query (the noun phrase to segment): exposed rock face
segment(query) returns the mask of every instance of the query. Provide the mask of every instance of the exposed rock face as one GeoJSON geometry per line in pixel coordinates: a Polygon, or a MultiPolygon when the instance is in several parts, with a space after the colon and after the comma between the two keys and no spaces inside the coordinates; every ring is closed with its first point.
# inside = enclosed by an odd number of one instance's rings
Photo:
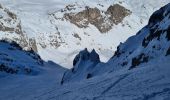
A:
{"type": "Polygon", "coordinates": [[[0,9],[3,9],[2,5],[0,3],[0,9]]]}
{"type": "Polygon", "coordinates": [[[81,40],[81,37],[76,33],[74,33],[73,36],[78,39],[81,40]]]}
{"type": "Polygon", "coordinates": [[[121,6],[117,4],[114,5],[109,7],[106,12],[102,12],[97,8],[92,8],[86,7],[85,10],[82,11],[77,13],[68,13],[64,14],[64,18],[74,24],[81,28],[85,28],[88,27],[89,24],[91,24],[98,28],[98,30],[102,33],[108,32],[108,31],[112,29],[113,24],[118,24],[122,22],[125,17],[131,14],[131,11],[128,10],[122,6],[121,6]],[[102,14],[102,13],[105,15],[104,17],[102,14]]]}
{"type": "Polygon", "coordinates": [[[18,26],[21,26],[18,24],[21,24],[16,22],[18,21],[16,15],[8,10],[9,9],[3,8],[2,9],[1,7],[0,12],[5,14],[2,15],[1,13],[0,26],[0,31],[7,32],[12,32],[10,33],[17,31],[17,32],[22,28],[18,26]],[[15,24],[17,28],[16,30],[15,27],[12,27],[12,24],[15,24]]]}
{"type": "Polygon", "coordinates": [[[37,45],[35,39],[29,39],[29,44],[32,50],[36,52],[38,52],[37,47],[37,45]]]}
{"type": "Polygon", "coordinates": [[[18,43],[21,47],[26,49],[27,50],[33,50],[37,52],[37,50],[36,41],[33,39],[28,39],[28,38],[24,32],[22,28],[20,19],[18,18],[16,14],[10,11],[9,9],[5,8],[1,5],[0,6],[0,13],[1,11],[0,20],[0,31],[2,32],[1,35],[3,37],[0,37],[1,40],[6,40],[10,42],[10,41],[14,41],[18,43]]]}
{"type": "Polygon", "coordinates": [[[99,63],[100,61],[99,55],[98,55],[94,49],[93,49],[91,53],[88,52],[87,47],[86,49],[82,51],[77,55],[73,61],[73,66],[75,66],[79,63],[78,62],[80,63],[82,61],[86,61],[90,60],[92,62],[99,63]]]}
{"type": "Polygon", "coordinates": [[[166,53],[166,56],[170,55],[170,47],[169,47],[166,53]]]}
{"type": "Polygon", "coordinates": [[[64,14],[64,18],[67,18],[65,19],[70,20],[70,22],[76,25],[81,28],[85,28],[88,27],[89,22],[90,23],[94,23],[100,16],[101,18],[100,10],[97,8],[92,8],[86,7],[86,9],[76,14],[72,13],[68,13],[64,14]]]}
{"type": "Polygon", "coordinates": [[[61,8],[61,12],[69,11],[77,9],[75,8],[75,4],[70,4],[64,7],[66,8],[62,9],[61,8]]]}
{"type": "Polygon", "coordinates": [[[120,4],[116,4],[112,6],[111,6],[107,9],[106,14],[110,15],[110,17],[108,18],[112,19],[110,20],[114,22],[112,23],[118,24],[123,21],[124,18],[130,14],[131,14],[131,11],[127,9],[122,6],[118,5],[120,4]]]}
{"type": "Polygon", "coordinates": [[[146,37],[145,37],[142,43],[143,48],[144,47],[147,47],[151,41],[153,41],[155,39],[160,40],[162,35],[166,34],[166,36],[165,36],[168,41],[170,41],[170,25],[166,27],[168,28],[164,29],[159,29],[160,26],[158,24],[162,22],[163,20],[165,24],[164,18],[165,19],[166,16],[169,20],[170,18],[169,16],[170,10],[167,10],[165,13],[166,7],[162,7],[162,8],[154,13],[151,17],[148,24],[148,27],[150,27],[149,32],[151,33],[146,37]]]}
{"type": "Polygon", "coordinates": [[[61,45],[59,42],[60,41],[61,41],[60,33],[50,33],[49,36],[50,40],[48,41],[51,43],[49,43],[52,47],[57,48],[61,45]]]}
{"type": "Polygon", "coordinates": [[[88,79],[94,76],[92,74],[91,72],[95,66],[99,63],[100,63],[100,59],[98,54],[97,54],[95,50],[93,50],[90,52],[89,53],[87,49],[85,49],[79,53],[75,58],[73,62],[73,66],[74,66],[72,69],[67,71],[64,75],[61,83],[63,84],[65,82],[75,81],[81,79],[79,80],[84,79],[88,79]]]}
{"type": "Polygon", "coordinates": [[[131,65],[130,69],[134,68],[142,63],[147,63],[149,60],[149,56],[147,56],[147,55],[143,53],[138,56],[132,59],[132,67],[131,65]]]}
{"type": "Polygon", "coordinates": [[[89,56],[90,54],[87,49],[87,47],[85,50],[81,51],[80,52],[78,55],[76,55],[75,59],[73,61],[73,66],[76,66],[80,61],[84,61],[89,60],[89,56]]]}
{"type": "Polygon", "coordinates": [[[12,12],[5,8],[4,10],[8,15],[9,17],[13,19],[17,19],[17,18],[16,14],[12,13],[12,12]]]}

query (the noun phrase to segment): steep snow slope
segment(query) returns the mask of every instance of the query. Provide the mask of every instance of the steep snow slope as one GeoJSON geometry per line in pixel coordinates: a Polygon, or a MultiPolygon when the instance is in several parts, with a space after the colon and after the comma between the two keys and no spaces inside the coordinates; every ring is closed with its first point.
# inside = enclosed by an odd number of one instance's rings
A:
{"type": "Polygon", "coordinates": [[[40,93],[42,91],[48,91],[55,87],[59,86],[61,78],[62,75],[65,70],[60,66],[51,62],[45,62],[33,51],[24,51],[19,45],[14,42],[12,42],[0,41],[0,95],[0,100],[9,100],[13,99],[22,100],[26,99],[30,100],[31,97],[34,97],[34,94],[40,93]]]}
{"type": "Polygon", "coordinates": [[[32,75],[36,75],[41,72],[41,67],[43,67],[43,63],[44,63],[41,59],[39,55],[38,55],[33,51],[23,51],[21,47],[17,44],[14,42],[9,43],[5,41],[0,41],[0,76],[2,73],[17,74],[21,74],[32,75]]]}
{"type": "MultiPolygon", "coordinates": [[[[128,37],[133,35],[146,24],[148,19],[152,12],[169,2],[169,0],[149,0],[151,1],[146,0],[140,1],[142,0],[92,0],[94,1],[88,0],[82,0],[84,1],[76,0],[50,0],[46,1],[40,0],[0,0],[4,7],[8,8],[12,12],[17,15],[18,22],[20,22],[21,28],[23,35],[18,36],[19,40],[14,38],[10,35],[2,35],[1,38],[7,38],[15,40],[18,44],[20,40],[24,41],[24,46],[21,44],[23,47],[32,48],[38,52],[43,59],[47,60],[51,60],[57,63],[69,68],[72,66],[71,63],[75,55],[81,50],[87,47],[91,50],[95,48],[97,52],[101,55],[101,60],[106,61],[109,59],[116,49],[117,45],[121,42],[125,41],[128,37]],[[77,27],[77,26],[64,18],[64,14],[69,13],[77,13],[81,12],[86,9],[87,5],[91,8],[97,8],[101,14],[102,17],[107,19],[107,20],[101,21],[98,22],[105,22],[101,24],[104,25],[111,25],[109,30],[104,33],[100,32],[96,26],[100,25],[100,24],[93,23],[93,19],[88,25],[88,27],[84,28],[77,27]],[[115,7],[119,10],[124,11],[123,8],[128,9],[131,13],[127,16],[123,17],[123,19],[120,23],[116,24],[111,22],[106,18],[110,16],[102,12],[107,12],[108,8],[114,4],[118,4],[123,7],[115,7]],[[65,11],[66,8],[69,11],[65,11]]],[[[15,31],[13,35],[17,34],[15,31]]]]}
{"type": "Polygon", "coordinates": [[[160,62],[156,61],[151,63],[144,66],[138,66],[141,68],[137,68],[133,70],[128,71],[126,70],[117,71],[113,73],[103,75],[103,76],[98,77],[87,80],[82,81],[75,83],[69,84],[65,84],[59,88],[56,88],[56,90],[50,93],[47,91],[41,95],[36,95],[37,99],[36,100],[84,100],[115,100],[113,99],[120,100],[169,100],[170,98],[170,93],[169,95],[170,90],[170,86],[169,81],[170,83],[169,74],[169,65],[170,63],[168,62],[169,58],[166,60],[160,62]]]}

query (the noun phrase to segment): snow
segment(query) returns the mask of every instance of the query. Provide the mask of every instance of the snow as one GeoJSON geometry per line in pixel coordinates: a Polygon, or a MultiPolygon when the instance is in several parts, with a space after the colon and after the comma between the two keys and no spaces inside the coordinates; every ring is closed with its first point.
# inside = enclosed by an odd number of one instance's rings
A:
{"type": "Polygon", "coordinates": [[[55,90],[58,86],[59,88],[59,81],[64,70],[61,68],[55,66],[47,65],[47,67],[45,67],[42,69],[46,71],[40,74],[42,75],[34,76],[17,75],[13,75],[2,77],[0,79],[0,90],[1,92],[0,99],[11,100],[11,99],[16,100],[25,100],[36,99],[35,97],[39,94],[44,93],[46,91],[50,91],[54,89],[55,90]]]}
{"type": "Polygon", "coordinates": [[[63,73],[66,69],[65,69],[58,65],[54,63],[50,62],[43,62],[43,64],[39,64],[38,60],[34,54],[27,51],[25,51],[8,42],[4,42],[0,41],[0,87],[0,91],[1,95],[0,96],[0,100],[7,99],[5,100],[18,99],[25,99],[30,100],[30,98],[34,97],[33,94],[37,95],[36,94],[41,92],[42,91],[47,91],[50,89],[58,87],[60,83],[61,77],[63,73]],[[2,71],[2,64],[8,67],[9,68],[17,69],[18,70],[17,73],[13,73],[13,74],[2,71]],[[29,68],[31,69],[31,73],[27,73],[25,72],[25,68],[29,68]]]}
{"type": "MultiPolygon", "coordinates": [[[[93,65],[92,58],[88,58],[87,54],[89,53],[85,52],[85,61],[80,60],[76,67],[81,68],[74,73],[73,74],[73,81],[61,83],[65,72],[69,71],[58,64],[62,65],[68,62],[72,57],[76,55],[82,47],[89,47],[89,49],[95,48],[97,52],[102,53],[97,49],[98,45],[95,43],[101,43],[100,47],[106,49],[101,52],[108,55],[107,50],[110,45],[115,46],[124,39],[129,35],[128,32],[133,35],[132,31],[135,30],[137,31],[137,28],[130,30],[129,31],[130,27],[125,26],[123,31],[121,24],[116,26],[110,31],[106,34],[98,34],[98,30],[94,26],[90,25],[90,27],[86,29],[80,29],[68,22],[65,22],[58,20],[52,24],[58,25],[58,31],[62,33],[61,35],[64,39],[66,43],[70,43],[68,45],[64,44],[57,49],[49,45],[44,49],[39,45],[38,49],[39,49],[38,53],[46,59],[46,61],[50,60],[59,62],[57,64],[50,62],[44,62],[43,66],[38,64],[35,59],[28,55],[26,51],[20,50],[17,49],[13,51],[8,48],[13,46],[5,43],[0,43],[0,53],[5,53],[15,60],[15,64],[19,66],[23,64],[24,65],[34,65],[35,70],[39,70],[39,73],[35,75],[17,74],[13,75],[1,72],[0,73],[0,100],[114,100],[112,99],[121,100],[170,100],[170,69],[169,64],[170,56],[168,55],[166,56],[167,49],[169,48],[170,44],[169,40],[166,37],[170,25],[169,20],[170,13],[166,14],[168,15],[163,14],[163,19],[155,23],[151,23],[154,25],[148,25],[143,28],[135,35],[126,40],[125,42],[120,44],[117,52],[121,54],[114,55],[109,55],[113,57],[106,63],[97,62],[98,64],[93,65]],[[137,58],[142,54],[149,57],[147,62],[141,62],[142,58],[138,60],[141,63],[130,70],[128,69],[132,67],[132,59],[137,58]],[[82,38],[81,45],[75,45],[75,42],[81,42],[78,40],[70,38],[75,31],[80,33],[82,38]],[[151,35],[156,34],[160,29],[161,31],[160,36],[152,37],[151,38],[147,46],[143,46],[142,44],[144,40],[151,35]],[[84,78],[85,75],[89,70],[94,76],[88,79],[84,78]],[[123,66],[122,63],[127,61],[127,64],[123,66]],[[88,67],[93,69],[88,70],[87,71],[88,67]],[[89,38],[87,34],[91,35],[89,38]],[[116,38],[112,39],[114,35],[116,38]],[[118,33],[118,35],[113,33],[118,33]],[[87,32],[85,35],[84,32],[87,32]]],[[[138,23],[134,23],[135,21],[140,22],[140,18],[135,15],[126,17],[123,23],[127,23],[135,27],[141,25],[138,23]],[[129,21],[127,20],[132,19],[129,21]]],[[[48,38],[48,34],[44,31],[44,42],[48,44],[49,43],[48,38]]],[[[51,26],[50,22],[46,21],[38,15],[41,21],[51,26]]],[[[28,24],[24,23],[26,25],[30,24],[31,30],[32,29],[34,21],[25,20],[29,22],[28,24]]],[[[170,4],[165,7],[165,12],[170,9],[170,4]]],[[[40,30],[36,31],[39,27],[32,31],[40,32],[40,30]]],[[[21,5],[24,2],[29,3],[25,1],[21,1],[21,5]]],[[[53,26],[54,30],[49,30],[53,33],[55,29],[53,26]]],[[[43,24],[39,26],[43,29],[43,24]]],[[[44,28],[44,30],[48,31],[48,28],[44,28]]],[[[97,56],[97,55],[93,50],[94,55],[97,56]]],[[[46,2],[45,0],[41,5],[46,2]]],[[[10,64],[8,60],[7,63],[10,64]]],[[[94,1],[92,5],[95,3],[94,1]]]]}
{"type": "MultiPolygon", "coordinates": [[[[107,62],[112,55],[113,55],[116,48],[120,43],[125,41],[129,37],[133,35],[140,29],[147,24],[147,21],[152,13],[159,8],[169,2],[169,0],[160,0],[162,1],[154,0],[149,1],[145,0],[141,2],[141,0],[92,0],[94,1],[89,0],[85,0],[81,1],[77,0],[50,0],[46,1],[40,0],[1,0],[1,2],[4,7],[9,8],[12,12],[16,13],[18,17],[21,21],[22,28],[27,38],[31,38],[35,39],[38,47],[38,52],[43,59],[47,61],[51,60],[67,68],[72,68],[72,64],[71,62],[77,53],[81,50],[88,47],[89,50],[95,49],[100,55],[103,62],[107,62]],[[67,21],[55,20],[48,14],[55,13],[58,18],[62,17],[64,13],[57,12],[62,9],[67,5],[72,4],[76,4],[76,10],[70,12],[78,12],[84,10],[85,6],[93,7],[98,7],[102,11],[106,11],[109,6],[116,3],[122,5],[128,9],[132,11],[132,15],[126,17],[122,23],[113,26],[113,29],[106,33],[102,35],[93,25],[89,25],[89,27],[85,29],[81,29],[67,21]],[[61,46],[57,48],[49,44],[52,43],[52,40],[56,40],[55,37],[57,37],[57,41],[59,42],[61,46]],[[79,40],[72,35],[78,33],[82,40],[79,40]],[[45,49],[41,47],[41,44],[48,46],[45,49]],[[65,53],[68,49],[70,52],[65,53]],[[99,5],[100,3],[103,7],[99,5]],[[121,26],[124,24],[126,26],[121,26]],[[51,36],[53,37],[51,40],[51,36]],[[62,53],[60,52],[65,51],[62,53]],[[61,54],[66,53],[63,55],[61,54]],[[62,58],[62,60],[59,59],[62,58]],[[61,33],[59,34],[56,33],[61,33]]],[[[8,38],[12,39],[15,37],[10,37],[8,38]]],[[[1,37],[7,37],[6,35],[1,37]]]]}
{"type": "Polygon", "coordinates": [[[36,100],[49,100],[47,99],[54,100],[69,100],[67,99],[82,100],[87,99],[94,100],[92,99],[99,100],[114,100],[112,99],[122,100],[126,99],[127,100],[135,100],[133,99],[143,100],[147,99],[148,100],[165,99],[169,99],[170,84],[168,83],[170,82],[169,75],[170,75],[169,70],[170,70],[169,65],[169,61],[170,57],[166,57],[162,56],[155,59],[146,64],[141,65],[137,68],[132,70],[127,71],[126,67],[120,70],[109,73],[105,73],[105,74],[94,77],[95,78],[86,79],[72,83],[68,83],[64,84],[55,90],[51,92],[46,91],[46,93],[41,95],[36,96],[36,100]]]}

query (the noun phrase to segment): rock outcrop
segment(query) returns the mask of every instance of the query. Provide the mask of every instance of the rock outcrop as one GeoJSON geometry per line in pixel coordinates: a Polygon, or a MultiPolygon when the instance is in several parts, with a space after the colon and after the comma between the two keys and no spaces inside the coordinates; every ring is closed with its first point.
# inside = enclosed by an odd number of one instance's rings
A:
{"type": "Polygon", "coordinates": [[[100,64],[100,60],[99,56],[94,49],[90,52],[89,53],[87,49],[82,50],[84,51],[80,51],[80,52],[75,58],[73,62],[73,66],[75,66],[70,70],[66,71],[64,75],[63,76],[61,83],[62,85],[64,82],[68,82],[72,81],[73,82],[77,80],[80,80],[92,78],[93,76],[91,72],[95,67],[99,62],[100,64]]]}
{"type": "Polygon", "coordinates": [[[101,33],[105,33],[112,29],[112,27],[115,23],[116,25],[122,22],[125,17],[131,14],[131,11],[118,4],[114,4],[116,5],[111,5],[107,10],[106,12],[101,11],[97,8],[95,8],[85,7],[85,10],[81,11],[77,13],[65,13],[64,16],[65,19],[70,21],[72,23],[81,28],[87,28],[89,24],[91,24],[95,26],[101,33]],[[103,16],[104,15],[106,16],[103,16]]]}
{"type": "Polygon", "coordinates": [[[114,4],[116,5],[112,5],[107,9],[106,14],[110,15],[109,19],[115,24],[118,24],[122,22],[124,18],[132,13],[131,11],[118,4],[114,4]]]}
{"type": "Polygon", "coordinates": [[[4,6],[0,5],[0,14],[1,12],[0,19],[0,28],[1,34],[0,39],[2,40],[6,40],[10,42],[10,41],[14,41],[18,43],[21,47],[26,49],[27,50],[33,50],[37,52],[37,47],[35,41],[35,39],[31,38],[30,40],[24,32],[22,28],[21,21],[17,16],[17,15],[8,9],[3,7],[4,6]]]}

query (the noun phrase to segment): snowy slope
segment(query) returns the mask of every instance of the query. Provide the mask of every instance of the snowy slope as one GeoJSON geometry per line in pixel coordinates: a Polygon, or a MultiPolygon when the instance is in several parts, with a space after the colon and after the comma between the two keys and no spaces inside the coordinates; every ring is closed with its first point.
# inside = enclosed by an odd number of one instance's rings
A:
{"type": "MultiPolygon", "coordinates": [[[[142,0],[92,0],[94,1],[88,0],[82,0],[84,1],[76,0],[50,0],[46,1],[40,0],[0,0],[0,2],[3,6],[3,8],[7,8],[17,16],[18,22],[20,22],[21,28],[23,35],[17,35],[19,39],[16,39],[10,35],[4,35],[0,36],[3,38],[8,38],[14,40],[18,43],[20,43],[19,40],[23,41],[23,44],[19,44],[24,47],[31,48],[31,47],[38,52],[43,59],[47,61],[51,60],[68,68],[72,68],[72,61],[75,55],[81,50],[87,47],[91,51],[94,47],[100,55],[102,61],[106,61],[113,55],[116,48],[120,42],[124,42],[128,37],[133,35],[146,24],[149,17],[153,12],[162,6],[169,2],[169,0],[149,0],[151,1],[146,0],[140,1],[142,0]],[[105,33],[101,33],[93,24],[89,24],[87,28],[80,28],[73,24],[69,21],[65,19],[61,20],[65,13],[77,13],[83,11],[88,5],[91,9],[96,7],[102,12],[106,12],[109,7],[114,4],[118,4],[124,7],[132,12],[132,13],[124,18],[122,22],[118,24],[114,24],[109,31],[105,33]],[[74,9],[70,11],[64,12],[60,11],[64,9],[69,5],[75,5],[75,11],[74,9]]],[[[106,15],[102,13],[102,17],[106,15]]],[[[108,24],[107,20],[104,24],[108,24]]],[[[10,34],[6,32],[5,32],[5,34],[10,34]]],[[[14,37],[16,34],[14,31],[14,37]]]]}
{"type": "Polygon", "coordinates": [[[10,43],[2,40],[1,42],[0,40],[0,77],[2,73],[2,75],[6,73],[11,74],[19,74],[32,75],[36,75],[40,73],[42,69],[40,68],[42,67],[44,62],[43,63],[43,59],[42,61],[39,55],[38,55],[33,51],[26,51],[22,50],[22,49],[19,45],[14,42],[12,42],[10,43]]]}
{"type": "MultiPolygon", "coordinates": [[[[89,53],[86,49],[80,52],[75,58],[73,63],[74,67],[73,70],[66,70],[57,65],[53,63],[45,63],[44,67],[40,67],[43,69],[42,73],[34,76],[24,75],[10,75],[4,76],[0,78],[0,95],[0,99],[5,100],[114,100],[112,99],[121,100],[170,100],[170,66],[169,68],[170,62],[170,21],[170,3],[154,13],[149,20],[148,24],[143,28],[135,35],[131,37],[123,43],[118,46],[117,50],[112,58],[106,63],[101,63],[98,54],[94,50],[89,53]],[[68,72],[70,77],[66,77],[66,80],[63,80],[64,72],[68,72]],[[90,72],[90,77],[84,77],[90,72]],[[87,70],[88,68],[92,68],[91,70],[87,70]]],[[[2,46],[1,48],[6,48],[6,46],[2,46]]],[[[14,54],[12,52],[11,56],[14,54]]]]}
{"type": "Polygon", "coordinates": [[[49,100],[47,99],[54,100],[73,100],[71,99],[78,100],[115,100],[113,99],[120,100],[168,100],[170,99],[169,95],[170,87],[169,81],[170,83],[169,74],[169,64],[167,59],[164,63],[164,61],[158,62],[152,62],[152,64],[149,64],[144,66],[140,66],[141,68],[136,69],[129,71],[127,71],[123,70],[108,74],[106,74],[102,76],[79,82],[72,84],[66,84],[58,88],[54,91],[49,93],[47,91],[43,94],[39,96],[40,95],[35,96],[38,98],[35,100],[49,100]]]}
{"type": "Polygon", "coordinates": [[[19,45],[14,42],[9,42],[0,40],[0,95],[0,100],[9,100],[14,99],[21,100],[26,99],[30,100],[31,96],[32,98],[34,93],[36,97],[37,92],[38,93],[43,93],[40,91],[48,91],[53,88],[59,86],[61,78],[62,75],[65,70],[65,69],[58,65],[52,62],[45,62],[41,59],[39,55],[38,55],[33,51],[24,51],[19,45]]]}

